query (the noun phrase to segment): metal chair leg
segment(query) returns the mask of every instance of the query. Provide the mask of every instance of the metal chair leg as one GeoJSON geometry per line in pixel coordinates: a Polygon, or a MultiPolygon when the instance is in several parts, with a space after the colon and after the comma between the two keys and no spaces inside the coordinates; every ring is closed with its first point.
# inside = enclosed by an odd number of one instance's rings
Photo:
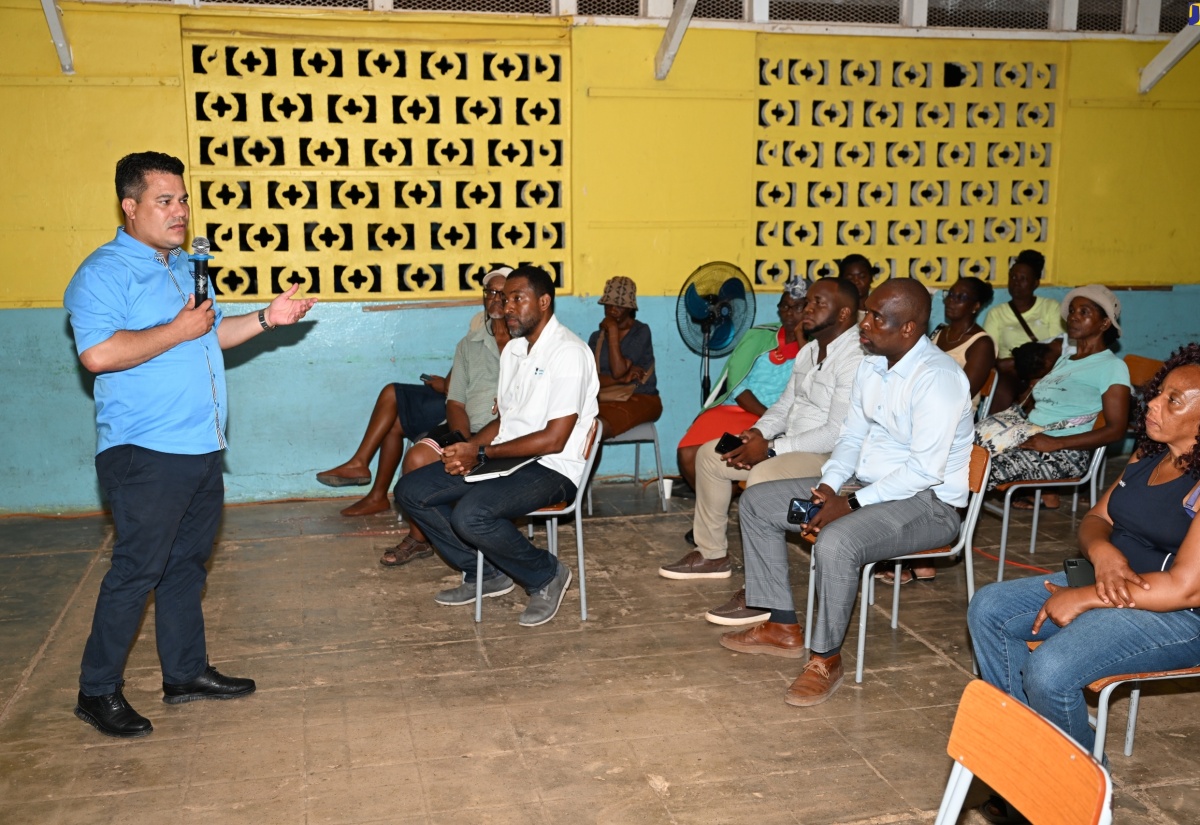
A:
{"type": "Polygon", "coordinates": [[[482,551],[476,551],[476,589],[475,612],[475,622],[480,624],[482,617],[482,593],[483,567],[484,557],[482,551]]]}
{"type": "Polygon", "coordinates": [[[1137,717],[1140,700],[1140,682],[1135,682],[1130,697],[1130,704],[1127,723],[1124,753],[1125,756],[1131,756],[1133,749],[1137,717]]]}

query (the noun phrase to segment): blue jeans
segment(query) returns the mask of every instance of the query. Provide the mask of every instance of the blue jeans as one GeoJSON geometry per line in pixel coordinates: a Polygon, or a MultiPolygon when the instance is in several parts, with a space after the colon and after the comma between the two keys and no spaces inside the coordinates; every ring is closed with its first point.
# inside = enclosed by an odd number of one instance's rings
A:
{"type": "Polygon", "coordinates": [[[112,566],[102,581],[89,637],[82,657],[80,685],[85,696],[112,694],[120,685],[127,655],[135,639],[150,591],[154,590],[156,639],[164,683],[181,684],[189,682],[204,672],[207,660],[201,599],[207,573],[206,567],[219,525],[223,502],[222,451],[201,455],[166,454],[131,445],[121,445],[102,451],[95,460],[99,482],[111,507],[117,539],[112,551],[112,566]]]}
{"type": "Polygon", "coordinates": [[[402,476],[394,489],[396,502],[412,521],[422,529],[439,555],[452,567],[464,573],[464,581],[475,582],[476,548],[482,549],[485,557],[483,574],[486,581],[502,571],[531,593],[546,585],[558,571],[557,560],[546,551],[535,547],[512,520],[543,507],[574,499],[577,488],[567,477],[534,461],[506,477],[474,482],[447,473],[441,463],[432,464],[402,476]]]}
{"type": "Polygon", "coordinates": [[[1088,714],[1082,691],[1089,683],[1107,676],[1190,667],[1200,664],[1200,616],[1187,610],[1164,613],[1135,609],[1092,609],[1061,629],[1047,619],[1036,637],[1031,632],[1032,623],[1049,594],[1042,584],[1047,579],[1065,587],[1065,573],[1002,582],[984,587],[975,596],[968,609],[968,622],[982,678],[1018,699],[1061,728],[1090,752],[1094,743],[1094,732],[1088,724],[1088,714]],[[1044,641],[1035,651],[1029,651],[1025,641],[1044,641]]]}

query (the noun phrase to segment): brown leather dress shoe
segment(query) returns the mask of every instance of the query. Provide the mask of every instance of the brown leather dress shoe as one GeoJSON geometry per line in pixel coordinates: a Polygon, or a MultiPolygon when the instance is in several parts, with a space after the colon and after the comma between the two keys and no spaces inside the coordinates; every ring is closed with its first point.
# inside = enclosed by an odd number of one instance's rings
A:
{"type": "Polygon", "coordinates": [[[767,621],[746,630],[726,633],[720,638],[720,644],[725,648],[739,652],[753,654],[764,654],[794,659],[804,656],[804,636],[799,624],[784,624],[767,621]]]}
{"type": "Polygon", "coordinates": [[[790,687],[785,698],[786,703],[793,706],[804,707],[816,705],[827,701],[842,683],[844,675],[840,653],[827,657],[821,657],[815,654],[811,656],[803,671],[790,687]]]}
{"type": "Polygon", "coordinates": [[[728,555],[715,559],[706,559],[699,550],[693,550],[677,562],[673,564],[661,566],[658,571],[660,576],[676,580],[710,578],[729,578],[732,574],[732,568],[728,555]]]}

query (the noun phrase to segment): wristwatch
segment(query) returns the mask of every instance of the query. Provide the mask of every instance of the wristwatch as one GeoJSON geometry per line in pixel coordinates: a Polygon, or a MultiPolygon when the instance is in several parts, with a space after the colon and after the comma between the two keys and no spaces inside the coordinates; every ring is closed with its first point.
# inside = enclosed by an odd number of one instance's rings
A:
{"type": "Polygon", "coordinates": [[[485,451],[487,446],[481,444],[478,449],[477,456],[477,466],[481,466],[486,463],[488,459],[485,451]]]}
{"type": "Polygon", "coordinates": [[[857,498],[856,492],[852,492],[847,497],[847,502],[852,512],[860,509],[862,505],[860,503],[857,498]]]}
{"type": "Polygon", "coordinates": [[[766,452],[766,456],[768,459],[773,458],[777,456],[777,452],[774,448],[774,438],[768,444],[768,448],[766,452]]]}

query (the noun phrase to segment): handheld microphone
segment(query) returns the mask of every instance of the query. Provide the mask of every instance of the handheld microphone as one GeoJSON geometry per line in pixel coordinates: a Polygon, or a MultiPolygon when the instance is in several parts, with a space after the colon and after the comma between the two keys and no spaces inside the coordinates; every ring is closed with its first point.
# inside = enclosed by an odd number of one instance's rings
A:
{"type": "Polygon", "coordinates": [[[208,263],[212,258],[208,253],[210,249],[210,240],[202,236],[198,236],[193,239],[192,246],[193,255],[188,256],[193,265],[195,305],[198,306],[207,299],[209,290],[208,263]]]}

